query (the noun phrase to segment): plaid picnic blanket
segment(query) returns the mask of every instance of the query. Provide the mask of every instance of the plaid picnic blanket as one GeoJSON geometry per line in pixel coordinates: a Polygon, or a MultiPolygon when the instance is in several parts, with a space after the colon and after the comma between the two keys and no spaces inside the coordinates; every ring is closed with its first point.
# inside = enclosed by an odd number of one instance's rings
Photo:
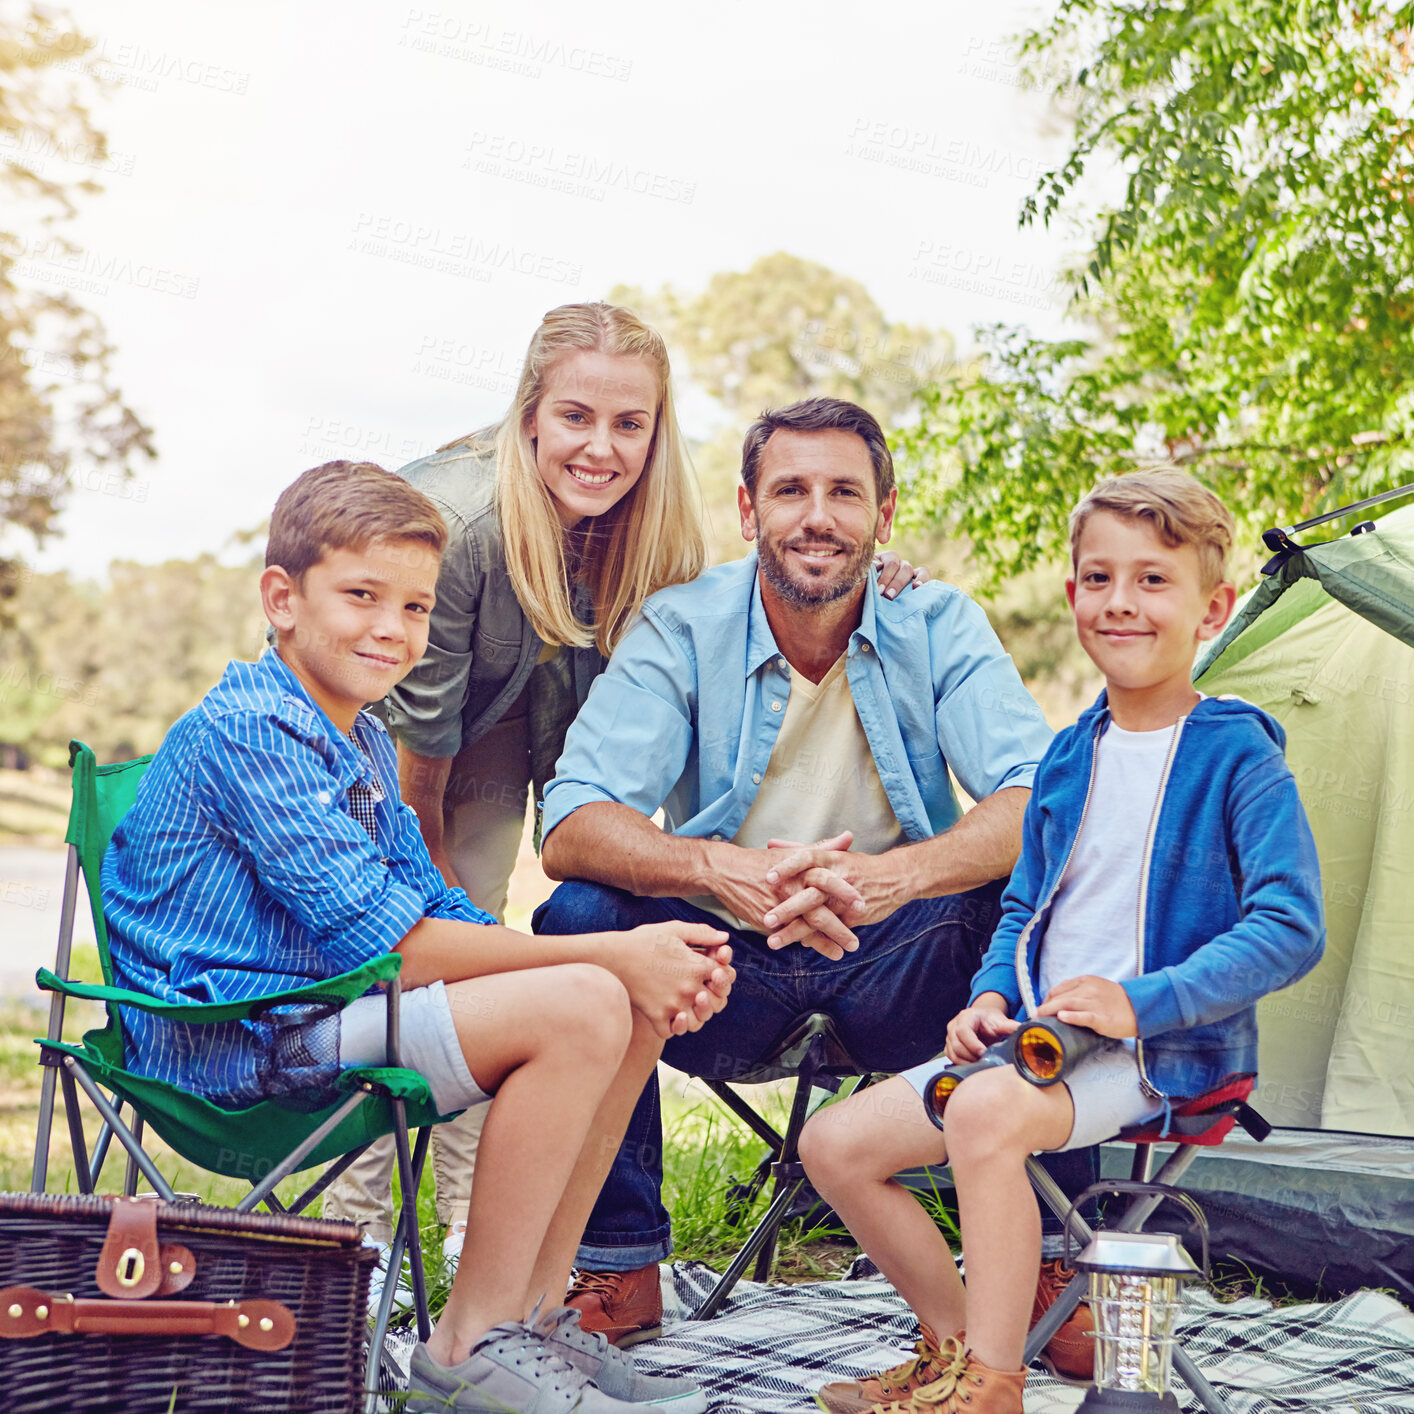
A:
{"type": "MultiPolygon", "coordinates": [[[[809,1414],[814,1389],[831,1380],[854,1378],[898,1362],[916,1340],[916,1326],[904,1302],[863,1258],[843,1280],[784,1286],[741,1282],[719,1317],[702,1323],[684,1319],[715,1283],[717,1274],[699,1263],[664,1266],[665,1332],[661,1338],[632,1348],[636,1364],[648,1372],[688,1375],[707,1389],[713,1414],[809,1414]]],[[[1414,1414],[1414,1314],[1389,1296],[1365,1290],[1331,1303],[1279,1308],[1253,1298],[1221,1305],[1204,1289],[1189,1290],[1178,1330],[1186,1349],[1235,1414],[1414,1414]]],[[[1067,1414],[1078,1406],[1084,1391],[1032,1368],[1025,1393],[1025,1414],[1067,1414]]],[[[1201,1407],[1177,1378],[1172,1389],[1186,1411],[1201,1407]]]]}

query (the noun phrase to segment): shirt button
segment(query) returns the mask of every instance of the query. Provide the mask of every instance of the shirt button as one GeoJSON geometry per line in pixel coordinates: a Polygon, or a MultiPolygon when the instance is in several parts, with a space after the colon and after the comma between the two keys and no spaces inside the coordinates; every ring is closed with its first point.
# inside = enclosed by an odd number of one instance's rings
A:
{"type": "Polygon", "coordinates": [[[870,650],[870,645],[866,642],[861,645],[861,651],[867,654],[870,650]]]}
{"type": "Polygon", "coordinates": [[[332,800],[332,796],[330,792],[321,790],[317,794],[317,800],[322,804],[329,805],[332,800]]]}
{"type": "Polygon", "coordinates": [[[720,842],[722,838],[721,834],[712,834],[711,839],[715,842],[720,842]]]}
{"type": "Polygon", "coordinates": [[[754,772],[752,779],[754,784],[759,784],[761,780],[761,772],[754,772]]]}
{"type": "Polygon", "coordinates": [[[788,666],[787,661],[782,657],[777,659],[777,666],[783,671],[787,670],[788,666]]]}
{"type": "Polygon", "coordinates": [[[771,703],[771,710],[774,712],[780,712],[782,709],[782,703],[778,700],[771,703]]]}

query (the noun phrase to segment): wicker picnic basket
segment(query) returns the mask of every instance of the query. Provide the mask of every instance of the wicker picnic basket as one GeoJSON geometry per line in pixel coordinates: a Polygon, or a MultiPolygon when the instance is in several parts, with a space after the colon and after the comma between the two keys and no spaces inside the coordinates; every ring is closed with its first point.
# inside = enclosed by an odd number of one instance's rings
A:
{"type": "Polygon", "coordinates": [[[376,1255],[351,1224],[142,1199],[0,1193],[0,1381],[6,1414],[57,1411],[122,1411],[126,1414],[198,1414],[203,1411],[247,1411],[274,1414],[356,1410],[361,1396],[368,1283],[376,1255]]]}

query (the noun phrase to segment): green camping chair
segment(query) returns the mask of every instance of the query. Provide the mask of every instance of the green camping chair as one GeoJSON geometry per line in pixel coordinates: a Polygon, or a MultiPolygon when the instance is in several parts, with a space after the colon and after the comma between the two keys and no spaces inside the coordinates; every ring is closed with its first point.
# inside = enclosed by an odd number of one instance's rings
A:
{"type": "Polygon", "coordinates": [[[388,1057],[398,1057],[399,955],[383,956],[343,975],[280,994],[233,1003],[173,1004],[115,986],[100,891],[100,866],[115,827],[132,804],[151,756],[101,767],[86,744],[72,742],[72,803],[66,838],[69,848],[55,970],[40,969],[36,983],[52,994],[48,1033],[39,1043],[44,1070],[31,1191],[45,1191],[57,1076],[62,1090],[78,1187],[91,1193],[114,1136],[128,1154],[124,1193],[134,1193],[139,1172],[164,1200],[180,1200],[141,1144],[148,1126],[178,1154],[208,1172],[249,1180],[253,1188],[234,1206],[246,1212],[263,1203],[271,1211],[300,1213],[377,1138],[391,1131],[396,1140],[401,1202],[370,1355],[368,1389],[377,1390],[378,1358],[389,1321],[404,1250],[408,1253],[419,1336],[425,1340],[430,1330],[415,1201],[432,1125],[442,1120],[423,1076],[396,1065],[342,1071],[339,1082],[343,1097],[311,1114],[266,1101],[231,1112],[206,1099],[125,1069],[122,1016],[129,1007],[195,1024],[243,1019],[272,1005],[324,1000],[340,1008],[382,982],[388,987],[388,1057]],[[105,985],[85,984],[68,979],[80,871],[87,887],[105,985]],[[69,996],[105,1004],[107,1025],[86,1033],[80,1046],[63,1041],[65,1002],[69,996]],[[275,1187],[293,1172],[326,1163],[331,1167],[286,1207],[275,1195],[275,1187]],[[90,1162],[77,1090],[86,1094],[103,1121],[90,1162]],[[420,1130],[410,1152],[409,1125],[420,1130]],[[120,1114],[126,1104],[132,1124],[120,1114]]]}

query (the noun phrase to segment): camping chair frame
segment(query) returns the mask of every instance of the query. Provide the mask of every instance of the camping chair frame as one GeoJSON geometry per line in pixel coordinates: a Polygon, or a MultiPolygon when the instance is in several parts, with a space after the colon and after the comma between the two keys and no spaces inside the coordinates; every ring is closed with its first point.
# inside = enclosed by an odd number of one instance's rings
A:
{"type": "Polygon", "coordinates": [[[857,1091],[874,1082],[876,1075],[861,1070],[844,1048],[827,1013],[814,1012],[797,1019],[753,1070],[733,1083],[751,1084],[795,1076],[796,1083],[785,1133],[780,1133],[724,1081],[703,1081],[769,1148],[750,1181],[734,1187],[729,1197],[743,1212],[749,1209],[769,1178],[775,1182],[770,1206],[716,1285],[689,1318],[702,1321],[716,1316],[749,1265],[755,1260],[754,1281],[766,1282],[772,1268],[779,1231],[789,1209],[806,1184],[806,1174],[798,1155],[798,1140],[805,1123],[817,1107],[809,1104],[814,1087],[837,1093],[845,1079],[858,1077],[857,1091]]]}
{"type": "MultiPolygon", "coordinates": [[[[1131,1180],[1175,1187],[1199,1154],[1200,1147],[1217,1145],[1236,1124],[1260,1143],[1271,1131],[1271,1126],[1245,1102],[1255,1082],[1253,1075],[1234,1076],[1201,1095],[1175,1106],[1166,1131],[1142,1126],[1122,1130],[1118,1139],[1136,1144],[1131,1180]],[[1155,1142],[1174,1141],[1175,1147],[1151,1179],[1155,1142]]],[[[1084,1273],[1077,1273],[1028,1335],[1022,1367],[1033,1362],[1081,1302],[1088,1281],[1084,1273]]],[[[1070,1236],[1083,1247],[1095,1234],[1034,1156],[1027,1160],[1027,1175],[1041,1200],[1068,1226],[1070,1236]]],[[[1172,1357],[1174,1368],[1209,1414],[1231,1414],[1228,1407],[1175,1338],[1172,1357]]],[[[1109,1230],[1138,1233],[1163,1200],[1162,1194],[1134,1196],[1116,1221],[1105,1223],[1109,1230]]]]}
{"type": "MultiPolygon", "coordinates": [[[[121,1057],[121,1011],[124,1005],[175,1014],[189,1022],[229,1020],[277,1000],[310,1000],[322,988],[342,1003],[382,982],[387,996],[387,1065],[344,1072],[348,1093],[318,1114],[294,1118],[307,1132],[259,1177],[234,1208],[249,1212],[262,1204],[271,1212],[300,1213],[363,1153],[379,1132],[393,1132],[401,1197],[382,1296],[369,1349],[365,1391],[370,1400],[378,1393],[381,1352],[391,1316],[404,1254],[408,1256],[418,1336],[425,1341],[431,1331],[416,1202],[433,1123],[440,1120],[422,1078],[400,1066],[399,957],[390,955],[323,983],[242,1004],[199,1004],[174,1008],[114,986],[77,983],[69,979],[80,874],[87,883],[105,976],[112,982],[97,876],[103,853],[124,807],[109,810],[110,819],[100,819],[103,778],[127,772],[134,777],[124,788],[131,795],[151,756],[109,767],[97,766],[89,747],[71,742],[74,790],[68,834],[68,855],[54,971],[39,970],[37,984],[52,994],[47,1032],[38,1042],[43,1072],[31,1191],[45,1192],[57,1081],[62,1093],[78,1188],[92,1194],[115,1136],[128,1156],[122,1192],[132,1196],[140,1173],[160,1197],[171,1204],[182,1201],[142,1146],[148,1117],[130,1088],[182,1093],[129,1074],[111,1062],[114,1045],[121,1057]],[[71,996],[105,1003],[109,1027],[86,1035],[82,1048],[63,1042],[66,1001],[71,996]],[[273,1190],[294,1171],[328,1160],[327,1169],[288,1205],[273,1190]],[[90,1159],[78,1095],[80,1089],[103,1120],[90,1159]],[[375,1097],[382,1112],[366,1111],[363,1128],[348,1123],[375,1097]],[[359,1136],[350,1146],[341,1144],[340,1129],[359,1136]],[[109,1082],[113,1097],[106,1096],[95,1074],[109,1082]],[[409,1139],[410,1120],[418,1129],[414,1146],[409,1139]],[[131,1124],[121,1116],[124,1104],[131,1110],[131,1124]]],[[[224,1171],[184,1151],[171,1114],[166,1116],[163,1135],[182,1156],[214,1173],[224,1171]]],[[[252,1112],[229,1112],[232,1124],[252,1112]]]]}

